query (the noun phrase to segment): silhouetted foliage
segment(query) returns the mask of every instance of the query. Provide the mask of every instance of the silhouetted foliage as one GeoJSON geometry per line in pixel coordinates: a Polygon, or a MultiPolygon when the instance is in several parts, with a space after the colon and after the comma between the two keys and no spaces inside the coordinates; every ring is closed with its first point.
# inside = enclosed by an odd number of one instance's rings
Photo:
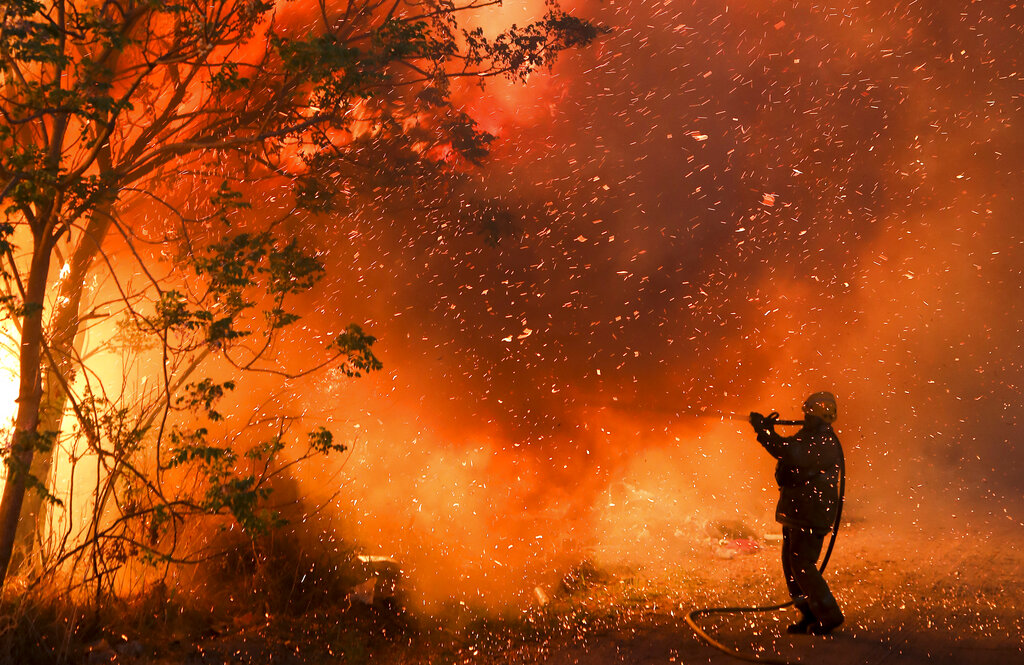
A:
{"type": "Polygon", "coordinates": [[[517,78],[550,64],[561,50],[591,42],[602,29],[564,13],[552,2],[541,20],[491,37],[461,27],[461,18],[496,2],[350,0],[332,5],[247,0],[95,2],[10,0],[0,10],[0,302],[18,325],[21,377],[15,430],[5,460],[9,476],[0,505],[0,585],[17,541],[43,571],[67,564],[96,592],[115,589],[117,576],[139,560],[162,565],[196,556],[182,550],[183,534],[196,518],[228,518],[249,532],[260,533],[278,519],[262,505],[274,476],[305,459],[345,450],[326,429],[315,427],[303,443],[286,438],[296,422],[269,416],[245,432],[226,433],[219,404],[237,387],[236,377],[203,375],[214,360],[223,371],[289,377],[333,366],[351,378],[380,369],[372,337],[354,323],[296,368],[282,367],[274,342],[301,319],[290,300],[315,288],[324,271],[316,249],[294,228],[293,209],[274,220],[243,193],[263,183],[290,183],[298,208],[324,213],[342,213],[360,191],[377,183],[413,189],[422,174],[448,174],[483,161],[494,138],[448,102],[454,79],[517,78]],[[75,465],[88,456],[98,468],[90,493],[91,517],[83,531],[66,530],[40,550],[55,442],[64,441],[75,465]],[[107,385],[89,359],[102,352],[120,354],[123,383],[107,385]],[[104,343],[83,353],[83,332],[93,329],[104,343]]]}

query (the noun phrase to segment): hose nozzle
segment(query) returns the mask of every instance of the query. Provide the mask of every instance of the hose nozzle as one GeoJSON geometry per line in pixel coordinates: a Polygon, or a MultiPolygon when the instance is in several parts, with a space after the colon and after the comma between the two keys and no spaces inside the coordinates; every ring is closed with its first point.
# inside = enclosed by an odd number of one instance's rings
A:
{"type": "Polygon", "coordinates": [[[778,412],[773,411],[766,416],[756,412],[750,412],[749,421],[756,429],[767,429],[772,428],[777,425],[787,425],[791,426],[804,425],[804,420],[783,420],[778,412]]]}

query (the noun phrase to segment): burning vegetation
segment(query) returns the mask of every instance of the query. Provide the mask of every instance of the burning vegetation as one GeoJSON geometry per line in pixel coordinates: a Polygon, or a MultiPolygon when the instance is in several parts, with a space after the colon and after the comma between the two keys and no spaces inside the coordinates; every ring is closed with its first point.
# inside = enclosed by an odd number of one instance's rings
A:
{"type": "MultiPolygon", "coordinates": [[[[752,409],[795,415],[805,395],[825,388],[838,395],[849,478],[847,512],[829,583],[847,611],[847,626],[815,655],[870,662],[898,649],[922,658],[925,641],[893,635],[962,628],[954,617],[975,611],[977,633],[936,645],[954,663],[960,648],[1018,655],[1021,597],[1007,587],[1022,565],[1018,425],[1022,404],[1020,195],[1024,29],[1016,2],[827,4],[822,3],[499,2],[42,2],[15,0],[0,7],[0,298],[4,307],[0,400],[7,428],[0,523],[1,655],[14,662],[142,661],[164,648],[170,661],[449,662],[610,662],[616,649],[640,663],[705,654],[700,644],[671,645],[690,606],[779,599],[772,463],[742,421],[752,409]],[[913,574],[870,580],[876,561],[913,574]]],[[[715,626],[753,652],[807,658],[770,617],[715,626]]]]}

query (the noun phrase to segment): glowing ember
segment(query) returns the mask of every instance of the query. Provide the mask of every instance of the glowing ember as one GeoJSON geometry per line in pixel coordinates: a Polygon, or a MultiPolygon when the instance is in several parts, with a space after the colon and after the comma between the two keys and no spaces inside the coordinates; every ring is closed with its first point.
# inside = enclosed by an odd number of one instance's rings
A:
{"type": "MultiPolygon", "coordinates": [[[[370,167],[346,182],[341,210],[320,214],[295,212],[285,182],[261,182],[242,189],[257,204],[240,225],[276,220],[319,255],[328,270],[323,290],[306,300],[301,323],[273,348],[283,360],[302,358],[354,319],[378,337],[384,373],[354,382],[340,373],[290,381],[276,393],[254,380],[224,408],[226,427],[271,412],[326,421],[353,449],[344,463],[296,472],[303,498],[297,516],[375,556],[395,557],[418,602],[445,603],[456,597],[491,606],[536,604],[553,572],[582,559],[666,561],[707,541],[707,525],[738,519],[767,543],[774,494],[770,462],[730,414],[794,409],[811,392],[827,387],[841,398],[840,436],[847,445],[852,516],[925,528],[980,514],[1020,524],[1024,361],[1020,345],[1024,247],[1018,209],[1022,183],[1020,9],[1017,4],[895,2],[833,8],[817,3],[675,3],[658,1],[578,4],[615,30],[596,47],[532,75],[526,86],[498,83],[481,92],[473,79],[456,82],[447,115],[431,116],[432,92],[396,105],[391,121],[409,133],[423,133],[410,152],[459,165],[439,177],[397,159],[407,181],[370,167]],[[487,144],[490,158],[464,158],[458,142],[487,144]],[[443,125],[451,131],[444,142],[429,133],[443,125]]],[[[357,103],[348,132],[354,159],[374,160],[383,126],[359,115],[378,100],[357,103]]],[[[542,10],[540,1],[491,8],[479,22],[503,24],[542,10]]],[[[292,31],[316,19],[316,5],[296,2],[280,19],[292,31]]],[[[161,233],[167,212],[148,202],[131,211],[161,233]]],[[[131,378],[144,394],[147,371],[112,364],[101,371],[131,378]]],[[[174,181],[183,200],[210,178],[202,172],[174,181]]],[[[727,556],[751,545],[739,536],[706,550],[727,556]]],[[[298,167],[303,154],[285,152],[281,163],[298,167]]]]}
{"type": "Polygon", "coordinates": [[[16,412],[17,405],[19,372],[18,365],[16,327],[8,320],[0,323],[0,434],[4,441],[8,440],[10,431],[16,412]]]}

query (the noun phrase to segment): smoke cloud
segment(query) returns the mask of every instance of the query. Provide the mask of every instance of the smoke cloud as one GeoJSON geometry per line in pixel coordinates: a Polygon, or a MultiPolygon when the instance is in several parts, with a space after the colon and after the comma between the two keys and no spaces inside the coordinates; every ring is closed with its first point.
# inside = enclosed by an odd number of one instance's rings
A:
{"type": "MultiPolygon", "coordinates": [[[[700,540],[708,520],[737,519],[770,530],[775,496],[772,463],[743,422],[724,417],[756,410],[798,417],[803,396],[821,389],[837,393],[849,474],[848,514],[921,526],[947,519],[1021,519],[1023,451],[1016,443],[1024,382],[1021,313],[1024,253],[1016,206],[1024,188],[1022,34],[1017,5],[899,2],[870,4],[580,1],[570,8],[614,29],[593,48],[566,54],[552,71],[517,87],[503,82],[460,90],[455,101],[498,138],[481,176],[483,192],[452,188],[451,196],[467,210],[487,198],[507,215],[478,214],[457,225],[429,210],[397,212],[385,201],[362,202],[343,216],[306,218],[299,232],[322,248],[329,275],[304,317],[304,327],[280,346],[282,357],[298,358],[355,320],[377,336],[384,372],[357,380],[331,375],[293,383],[277,401],[353,443],[349,458],[299,477],[307,509],[339,538],[399,559],[419,600],[467,599],[493,606],[526,601],[532,588],[581,558],[667,557],[700,540]]],[[[496,10],[482,22],[524,21],[543,8],[538,1],[496,10]]]]}

